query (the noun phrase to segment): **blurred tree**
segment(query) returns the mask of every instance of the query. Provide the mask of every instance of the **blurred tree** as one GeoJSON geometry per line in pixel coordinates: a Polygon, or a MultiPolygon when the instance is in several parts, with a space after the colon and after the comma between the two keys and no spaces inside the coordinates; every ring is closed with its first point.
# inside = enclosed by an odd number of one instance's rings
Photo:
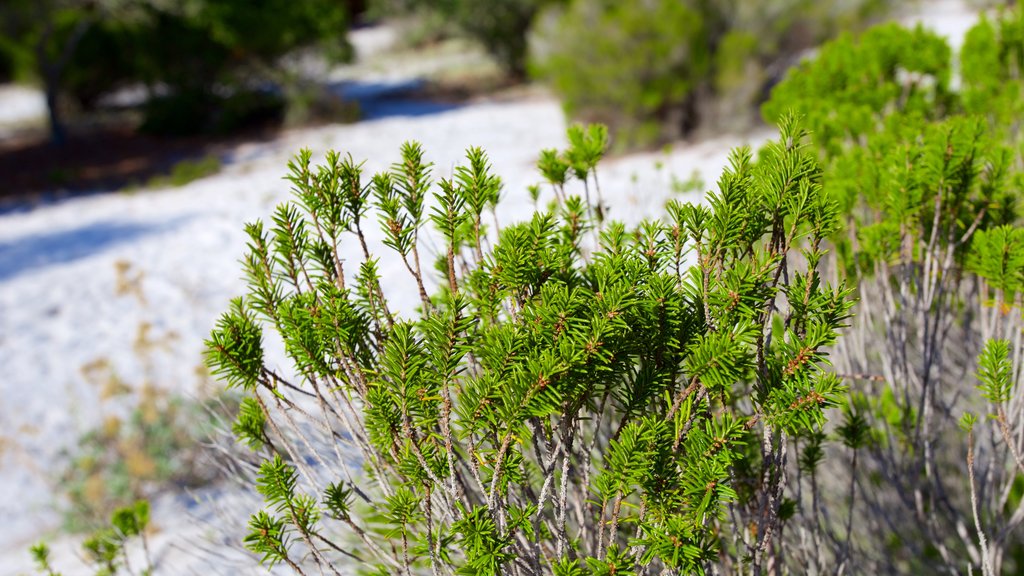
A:
{"type": "MultiPolygon", "coordinates": [[[[713,25],[701,11],[677,0],[644,0],[635,4],[608,1],[575,0],[554,19],[546,19],[538,28],[538,42],[544,44],[545,55],[536,63],[535,72],[548,81],[562,100],[566,113],[572,118],[606,123],[617,135],[617,145],[630,147],[658,141],[666,126],[683,127],[693,122],[698,84],[707,76],[710,65],[708,38],[713,25]]],[[[672,138],[681,135],[681,130],[668,135],[672,138]]]]}
{"type": "Polygon", "coordinates": [[[281,80],[274,67],[280,57],[301,48],[316,47],[332,59],[345,59],[352,53],[346,39],[349,3],[332,0],[289,1],[285,0],[253,0],[245,3],[226,0],[191,0],[184,2],[165,0],[6,0],[0,6],[0,26],[5,36],[0,48],[8,57],[15,77],[31,76],[43,86],[49,111],[51,140],[58,145],[67,138],[59,100],[67,95],[88,109],[103,94],[130,82],[141,82],[152,88],[162,85],[170,96],[209,104],[216,87],[228,87],[228,92],[251,88],[261,80],[281,80]]]}
{"type": "Polygon", "coordinates": [[[0,40],[0,82],[8,82],[13,79],[15,68],[13,57],[3,40],[0,40]]]}
{"type": "Polygon", "coordinates": [[[270,85],[282,87],[286,93],[296,78],[278,63],[281,56],[306,48],[315,48],[332,61],[344,61],[353,54],[345,36],[349,23],[347,3],[334,0],[312,0],[301,2],[282,0],[257,0],[241,3],[224,0],[195,0],[170,9],[156,6],[150,6],[146,34],[139,39],[139,78],[154,92],[164,92],[160,97],[149,99],[143,129],[160,134],[177,134],[207,131],[230,131],[254,116],[260,117],[276,113],[282,106],[280,93],[269,94],[266,88],[270,85]]]}
{"type": "Polygon", "coordinates": [[[65,140],[65,130],[58,103],[60,80],[67,65],[85,34],[96,21],[102,17],[107,7],[96,0],[9,0],[0,6],[0,20],[3,24],[6,51],[12,63],[31,62],[35,74],[43,85],[48,109],[51,140],[58,145],[65,140]]]}

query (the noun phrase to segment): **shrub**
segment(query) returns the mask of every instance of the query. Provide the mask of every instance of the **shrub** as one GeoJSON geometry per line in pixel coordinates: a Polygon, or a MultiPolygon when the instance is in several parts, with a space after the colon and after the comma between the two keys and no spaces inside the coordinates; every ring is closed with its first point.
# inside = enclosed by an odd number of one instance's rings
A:
{"type": "MultiPolygon", "coordinates": [[[[152,177],[146,181],[145,188],[181,187],[195,181],[218,173],[223,168],[219,157],[215,155],[208,155],[197,159],[187,159],[179,161],[172,166],[169,174],[152,177]]],[[[127,191],[136,191],[133,187],[127,191]]]]}
{"type": "Polygon", "coordinates": [[[1024,112],[1022,85],[1024,70],[1024,11],[1018,9],[1003,13],[994,22],[983,14],[981,21],[969,31],[965,38],[960,60],[964,89],[963,97],[965,111],[986,117],[992,127],[1002,132],[1011,139],[1019,137],[1021,116],[1024,112]]]}
{"type": "Polygon", "coordinates": [[[487,2],[472,0],[377,0],[372,12],[386,17],[397,12],[411,15],[417,18],[435,19],[430,14],[440,15],[439,22],[434,22],[440,31],[449,25],[454,25],[459,31],[480,43],[505,71],[514,77],[521,79],[526,76],[527,36],[536,14],[546,5],[562,3],[566,0],[494,0],[487,2]]]}
{"type": "Polygon", "coordinates": [[[483,3],[472,0],[449,0],[442,12],[451,15],[455,22],[468,34],[482,43],[489,53],[493,55],[504,69],[517,78],[526,78],[527,35],[536,14],[546,4],[558,3],[562,0],[505,0],[483,3]]]}
{"type": "Polygon", "coordinates": [[[620,146],[634,147],[681,135],[684,124],[695,122],[695,89],[710,67],[705,16],[697,10],[678,0],[645,0],[642,7],[631,3],[576,0],[539,32],[548,45],[540,48],[545,54],[536,65],[536,73],[549,81],[562,100],[567,114],[573,118],[607,123],[615,133],[620,146]]]}
{"type": "MultiPolygon", "coordinates": [[[[169,488],[196,487],[213,481],[219,475],[203,457],[202,434],[212,432],[213,425],[206,405],[147,388],[125,419],[110,415],[101,426],[83,435],[71,454],[72,458],[60,479],[63,494],[67,499],[67,507],[64,512],[65,526],[70,531],[84,531],[96,529],[116,509],[139,499],[149,498],[169,488]]],[[[124,387],[125,383],[117,381],[108,385],[124,387]]]]}
{"type": "Polygon", "coordinates": [[[173,186],[183,186],[196,180],[215,174],[221,170],[222,165],[219,157],[213,155],[209,155],[197,160],[179,162],[173,167],[169,176],[169,183],[173,186]]]}
{"type": "Polygon", "coordinates": [[[621,147],[645,146],[686,136],[704,122],[713,127],[746,128],[753,122],[752,115],[769,85],[804,51],[829,37],[839,27],[854,28],[888,6],[888,2],[871,0],[840,1],[774,0],[767,2],[684,0],[647,0],[631,3],[602,0],[572,0],[565,8],[555,7],[538,17],[533,52],[534,73],[549,83],[561,98],[569,116],[586,120],[597,119],[610,125],[621,147]]]}
{"type": "Polygon", "coordinates": [[[832,155],[853,144],[863,144],[863,138],[880,130],[885,117],[897,114],[899,118],[919,116],[930,119],[941,118],[956,106],[949,88],[951,69],[951,50],[943,37],[919,27],[911,31],[894,23],[874,27],[857,40],[847,34],[823,46],[817,55],[791,71],[784,81],[774,88],[771,99],[762,107],[765,120],[775,122],[793,108],[803,113],[817,144],[832,155]]]}
{"type": "Polygon", "coordinates": [[[177,137],[203,134],[212,135],[224,135],[250,128],[279,124],[284,118],[287,104],[282,96],[270,92],[256,91],[242,88],[224,97],[198,89],[177,92],[149,99],[142,107],[143,119],[138,131],[151,135],[177,137]]]}
{"type": "MultiPolygon", "coordinates": [[[[1020,263],[1022,257],[1019,204],[1021,158],[1014,134],[1002,121],[1020,104],[1006,96],[1020,90],[1020,79],[1007,74],[1008,60],[1000,60],[992,31],[1012,29],[1010,24],[983,22],[969,33],[960,60],[975,67],[964,72],[961,92],[949,92],[950,50],[944,41],[926,32],[889,25],[866,34],[856,43],[848,37],[823,48],[818,58],[792,71],[765,107],[768,118],[790,105],[808,114],[810,124],[822,128],[816,139],[824,163],[823,190],[840,205],[842,230],[833,237],[838,271],[858,286],[858,316],[849,334],[838,344],[835,356],[840,369],[866,383],[849,404],[847,420],[859,441],[830,448],[825,442],[816,447],[819,463],[825,454],[843,454],[843,461],[826,462],[827,470],[843,472],[849,483],[821,482],[828,475],[820,472],[811,493],[826,501],[846,500],[845,518],[814,518],[812,528],[833,524],[824,531],[836,555],[809,554],[804,561],[819,568],[838,562],[857,573],[930,573],[966,565],[987,574],[1020,572],[1024,551],[1016,532],[1020,525],[1021,431],[1024,426],[1019,390],[1021,358],[1020,263]]],[[[1018,10],[1003,15],[1011,24],[1020,18],[1018,10]]]]}
{"type": "Polygon", "coordinates": [[[601,130],[582,130],[568,151],[546,153],[542,163],[558,198],[528,221],[495,229],[493,246],[485,234],[483,212],[497,200],[501,185],[480,149],[469,149],[467,163],[434,185],[419,145],[407,143],[393,169],[365,179],[354,160],[332,152],[315,168],[307,150],[290,165],[296,201],[279,206],[268,231],[259,221],[246,227],[251,240],[244,265],[251,290],[224,314],[207,344],[212,371],[247,394],[234,430],[263,456],[256,486],[268,505],[250,519],[246,544],[267,566],[283,562],[302,574],[302,557],[332,574],[354,558],[365,573],[560,574],[627,574],[639,569],[698,574],[713,569],[761,571],[778,560],[780,534],[796,497],[786,476],[788,446],[796,439],[820,434],[829,408],[838,404],[844,391],[823,355],[848,316],[848,289],[827,284],[818,273],[822,240],[837,226],[835,206],[820,193],[817,164],[803,147],[804,133],[787,121],[781,139],[766,148],[756,163],[748,149],[737,150],[706,207],[672,202],[665,222],[646,221],[634,229],[589,218],[592,208],[566,188],[567,175],[596,185],[596,164],[603,151],[601,130]],[[366,238],[370,221],[379,221],[392,257],[406,268],[419,296],[419,313],[402,317],[383,287],[366,238]],[[294,364],[292,377],[264,364],[264,338],[276,331],[294,364]],[[427,234],[439,241],[437,289],[421,265],[427,234]],[[582,159],[578,172],[564,159],[582,159]]]}

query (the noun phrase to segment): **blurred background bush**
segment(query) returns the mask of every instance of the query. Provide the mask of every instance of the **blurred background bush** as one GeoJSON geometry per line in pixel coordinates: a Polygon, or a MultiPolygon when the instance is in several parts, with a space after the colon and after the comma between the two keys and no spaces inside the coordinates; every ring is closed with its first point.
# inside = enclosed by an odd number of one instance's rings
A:
{"type": "Polygon", "coordinates": [[[532,58],[534,75],[550,83],[573,119],[607,122],[619,135],[618,147],[648,146],[687,136],[699,128],[734,131],[750,128],[756,120],[756,108],[789,66],[810,49],[841,30],[859,29],[890,8],[885,0],[643,0],[632,4],[605,0],[574,0],[563,5],[551,7],[538,17],[532,58]]]}

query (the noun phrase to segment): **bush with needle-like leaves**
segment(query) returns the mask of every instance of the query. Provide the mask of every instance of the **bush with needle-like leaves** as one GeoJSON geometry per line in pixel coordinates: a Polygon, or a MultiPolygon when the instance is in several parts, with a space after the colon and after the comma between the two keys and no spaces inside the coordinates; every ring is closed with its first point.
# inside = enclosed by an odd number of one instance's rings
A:
{"type": "Polygon", "coordinates": [[[331,152],[318,167],[304,151],[289,166],[296,199],[277,208],[271,229],[252,223],[244,265],[250,289],[223,317],[208,342],[210,366],[229,384],[248,394],[234,431],[264,458],[255,484],[268,506],[251,518],[245,544],[268,564],[286,563],[298,572],[348,573],[355,558],[367,574],[690,574],[720,570],[762,573],[777,562],[779,535],[793,507],[786,463],[793,438],[820,435],[829,410],[845,396],[840,380],[827,370],[826,352],[850,314],[849,289],[827,284],[818,273],[825,238],[836,231],[839,212],[819,187],[820,170],[802,131],[786,119],[780,137],[754,158],[749,149],[737,149],[706,205],[670,203],[667,218],[632,227],[599,218],[602,212],[572,193],[578,179],[584,191],[599,191],[596,169],[606,141],[602,129],[577,130],[567,151],[546,151],[540,163],[556,198],[529,220],[487,230],[485,211],[496,204],[502,186],[481,150],[469,149],[468,163],[435,183],[418,144],[406,144],[394,168],[369,178],[353,160],[331,152]],[[401,316],[382,285],[367,228],[375,222],[419,294],[418,313],[401,316]],[[294,366],[293,375],[281,374],[264,363],[264,338],[278,334],[294,366]],[[436,277],[425,272],[427,234],[440,244],[436,277]]]}

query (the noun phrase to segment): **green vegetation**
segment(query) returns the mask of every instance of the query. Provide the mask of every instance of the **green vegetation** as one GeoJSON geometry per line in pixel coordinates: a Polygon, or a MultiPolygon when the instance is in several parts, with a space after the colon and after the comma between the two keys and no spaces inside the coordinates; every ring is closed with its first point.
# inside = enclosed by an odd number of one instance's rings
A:
{"type": "MultiPolygon", "coordinates": [[[[122,568],[129,574],[138,574],[142,576],[150,576],[153,572],[153,563],[149,554],[146,532],[149,524],[150,512],[149,504],[145,501],[138,501],[131,505],[117,509],[111,514],[108,525],[95,531],[81,544],[88,562],[94,567],[96,576],[115,576],[121,573],[122,568]],[[136,537],[141,544],[144,555],[144,564],[139,572],[133,571],[129,556],[129,546],[136,537]]],[[[45,542],[40,542],[31,547],[30,551],[40,573],[49,576],[60,576],[51,563],[51,550],[45,542]]]]}
{"type": "Polygon", "coordinates": [[[146,188],[180,187],[218,173],[223,168],[220,158],[215,155],[208,155],[198,159],[188,159],[179,161],[171,168],[170,173],[164,176],[156,176],[148,180],[145,185],[146,188]]]}
{"type": "Polygon", "coordinates": [[[277,208],[271,229],[252,223],[245,267],[251,292],[233,303],[209,341],[211,367],[229,384],[248,394],[234,431],[264,458],[256,485],[268,507],[251,517],[246,545],[268,565],[283,563],[302,574],[306,557],[325,568],[353,560],[377,566],[363,573],[547,574],[766,573],[776,570],[864,573],[935,573],[967,566],[984,574],[1015,573],[1024,566],[1021,546],[1024,404],[1017,387],[1023,373],[1024,233],[1017,227],[1022,161],[1016,122],[1018,9],[981,23],[969,36],[960,60],[989,68],[965,73],[959,90],[951,88],[951,50],[935,35],[889,24],[827,46],[780,83],[763,112],[781,125],[782,137],[756,154],[737,150],[705,207],[670,202],[665,222],[646,222],[631,230],[604,219],[596,168],[609,140],[604,130],[572,128],[569,149],[543,151],[538,165],[555,198],[531,220],[495,230],[487,244],[485,211],[496,203],[501,184],[481,151],[472,148],[452,179],[432,184],[418,145],[407,144],[393,170],[364,178],[355,162],[333,153],[317,168],[305,152],[290,165],[296,201],[277,208]],[[376,219],[418,288],[420,306],[412,317],[397,314],[377,276],[378,257],[366,247],[364,225],[376,219]],[[264,331],[278,332],[295,364],[293,379],[263,367],[264,331]],[[421,271],[419,239],[429,223],[443,240],[435,283],[421,271]],[[341,259],[339,246],[353,243],[362,250],[359,264],[341,259]],[[795,109],[815,131],[807,139],[785,110],[795,109]]]}
{"type": "Polygon", "coordinates": [[[743,130],[756,122],[756,111],[768,89],[801,54],[842,30],[857,30],[890,8],[891,0],[722,0],[643,0],[639,2],[618,2],[606,0],[507,0],[480,2],[473,0],[375,0],[370,11],[379,18],[403,16],[425,22],[431,29],[413,34],[427,40],[458,32],[480,42],[510,76],[520,80],[528,70],[533,77],[550,85],[559,96],[571,120],[602,123],[611,127],[617,149],[645,147],[685,137],[702,125],[710,129],[743,130]]]}
{"type": "Polygon", "coordinates": [[[331,152],[316,168],[305,151],[290,164],[296,201],[278,207],[271,229],[249,224],[250,253],[243,259],[251,291],[224,315],[208,344],[212,371],[248,395],[234,430],[263,457],[256,486],[268,505],[251,518],[245,545],[270,566],[283,562],[301,573],[304,556],[324,567],[356,557],[367,573],[450,573],[605,574],[657,569],[686,574],[715,566],[758,571],[774,563],[792,492],[783,477],[787,443],[822,433],[829,408],[839,405],[845,390],[823,356],[850,314],[849,289],[830,285],[818,274],[824,239],[836,231],[838,212],[819,187],[820,171],[800,129],[787,120],[781,138],[754,160],[749,150],[736,150],[707,207],[672,202],[665,222],[646,222],[634,229],[600,219],[600,208],[573,193],[598,191],[597,167],[608,140],[602,128],[572,129],[569,150],[544,152],[540,166],[557,198],[531,220],[499,229],[493,246],[484,241],[484,213],[496,200],[501,185],[482,151],[472,148],[452,179],[433,183],[418,144],[406,144],[394,169],[365,178],[353,160],[331,152]],[[376,219],[419,290],[419,313],[400,317],[379,284],[376,256],[365,247],[365,226],[376,219]],[[263,366],[264,330],[282,336],[299,378],[287,379],[263,366]],[[429,223],[443,241],[437,291],[421,266],[421,236],[429,223]],[[354,241],[364,248],[359,263],[343,259],[339,247],[354,241]],[[350,468],[356,453],[362,469],[350,468]]]}
{"type": "Polygon", "coordinates": [[[711,57],[707,47],[705,23],[699,11],[678,0],[656,0],[643,9],[629,3],[576,1],[571,3],[561,16],[551,24],[551,52],[536,66],[538,75],[548,78],[563,101],[568,116],[607,123],[616,134],[619,142],[626,146],[656,142],[670,123],[682,128],[684,122],[695,122],[693,104],[687,101],[696,95],[696,86],[708,73],[711,57]]]}
{"type": "Polygon", "coordinates": [[[34,78],[45,87],[53,141],[60,142],[66,137],[62,112],[68,99],[89,110],[99,97],[123,86],[142,83],[154,96],[158,86],[167,91],[146,110],[146,124],[150,131],[173,134],[236,128],[239,115],[255,114],[258,119],[266,104],[252,86],[267,79],[286,85],[296,80],[279,70],[277,63],[282,56],[312,46],[331,59],[345,59],[351,54],[345,36],[349,20],[346,2],[319,0],[298,3],[285,0],[265,0],[243,3],[208,0],[180,3],[151,0],[11,0],[0,6],[0,17],[5,37],[0,46],[16,78],[34,78]],[[180,108],[172,122],[166,118],[173,108],[180,108]]]}
{"type": "Polygon", "coordinates": [[[527,70],[527,58],[528,36],[537,13],[545,6],[564,3],[566,0],[495,0],[484,2],[473,0],[373,0],[372,12],[383,17],[404,14],[411,15],[418,19],[425,19],[443,33],[451,28],[479,42],[494,58],[505,72],[518,79],[525,78],[527,70]]]}
{"type": "Polygon", "coordinates": [[[60,480],[63,493],[67,500],[64,516],[66,529],[77,532],[95,529],[114,510],[139,499],[148,498],[172,488],[177,489],[206,485],[216,479],[218,473],[204,457],[205,450],[200,443],[213,432],[214,425],[210,413],[211,407],[201,402],[170,395],[152,388],[145,388],[125,419],[108,415],[102,426],[83,435],[71,453],[71,461],[60,480]]]}
{"type": "MultiPolygon", "coordinates": [[[[435,180],[418,143],[405,143],[391,168],[370,176],[354,158],[330,151],[318,166],[304,150],[288,166],[294,199],[246,228],[248,246],[242,264],[249,291],[232,302],[207,341],[209,367],[242,397],[231,430],[259,463],[253,482],[265,505],[250,516],[242,544],[265,565],[301,573],[436,574],[597,576],[615,574],[1010,574],[1024,572],[1024,394],[1024,229],[1022,225],[1024,8],[1007,8],[973,28],[957,56],[937,34],[890,24],[840,37],[788,73],[761,110],[781,136],[760,150],[737,149],[703,206],[670,201],[664,219],[632,227],[606,220],[598,169],[612,139],[606,126],[570,127],[567,148],[540,151],[537,167],[546,184],[528,189],[537,209],[529,221],[499,223],[495,213],[504,186],[482,150],[472,147],[450,178],[435,180]],[[399,284],[384,286],[380,272],[388,258],[408,271],[412,306],[398,298],[399,284]],[[292,366],[270,368],[263,352],[271,339],[281,340],[292,366]],[[377,253],[367,228],[379,224],[386,253],[377,253]]],[[[571,113],[607,119],[626,146],[684,132],[713,95],[769,79],[770,62],[790,56],[844,19],[859,22],[881,3],[793,3],[772,19],[769,4],[647,1],[643,11],[621,3],[575,0],[534,17],[560,30],[538,54],[538,66],[567,97],[571,113]]],[[[145,533],[140,508],[135,532],[118,526],[89,545],[101,565],[123,558],[123,535],[145,533]]],[[[134,444],[141,427],[100,437],[99,446],[134,444]]],[[[40,570],[52,573],[45,547],[37,547],[40,570]]],[[[703,186],[696,175],[678,189],[703,186]]]]}
{"type": "Polygon", "coordinates": [[[911,119],[919,117],[926,119],[941,119],[955,107],[956,97],[949,89],[952,63],[951,50],[943,38],[922,28],[908,30],[896,24],[887,24],[873,28],[857,39],[849,35],[844,35],[822,47],[817,56],[794,69],[773,91],[771,99],[762,108],[765,119],[771,122],[793,109],[801,111],[818,145],[833,156],[852,144],[863,144],[864,138],[878,131],[885,118],[911,119]]]}
{"type": "Polygon", "coordinates": [[[850,478],[848,487],[818,485],[825,502],[847,497],[846,527],[834,518],[825,548],[841,546],[839,555],[807,555],[818,567],[844,563],[857,573],[924,573],[966,564],[984,574],[1017,573],[1024,567],[1024,546],[1017,531],[1024,511],[1018,498],[1024,419],[1018,385],[1021,377],[1021,264],[1023,257],[1020,204],[1022,163],[1018,119],[1021,11],[1018,7],[971,29],[960,55],[961,89],[951,90],[951,52],[944,40],[928,32],[886,25],[855,39],[846,36],[823,48],[817,57],[792,71],[763,109],[768,120],[795,108],[807,118],[824,164],[823,189],[842,209],[843,227],[833,238],[836,268],[858,291],[857,319],[834,356],[843,370],[866,380],[850,404],[851,418],[867,429],[867,441],[854,450],[851,469],[836,461],[829,466],[850,478]]]}
{"type": "Polygon", "coordinates": [[[773,0],[769,2],[685,0],[646,0],[636,3],[601,0],[573,0],[563,7],[555,6],[537,18],[533,66],[535,75],[551,84],[571,118],[604,122],[612,128],[619,148],[645,147],[688,135],[702,123],[715,128],[741,129],[747,127],[765,89],[793,58],[842,29],[856,28],[889,4],[875,0],[845,1],[773,0]]]}

